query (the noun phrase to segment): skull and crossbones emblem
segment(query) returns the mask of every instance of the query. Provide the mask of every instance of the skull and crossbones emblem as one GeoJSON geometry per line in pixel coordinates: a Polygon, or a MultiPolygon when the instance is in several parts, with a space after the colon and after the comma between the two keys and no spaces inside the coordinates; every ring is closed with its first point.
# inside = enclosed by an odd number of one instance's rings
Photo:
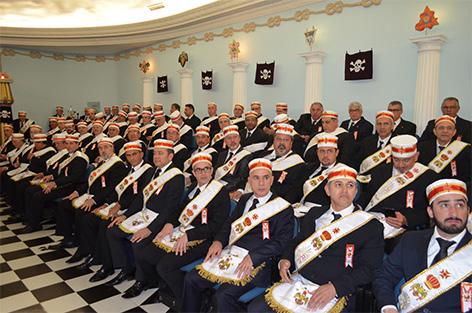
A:
{"type": "Polygon", "coordinates": [[[206,77],[202,78],[202,83],[206,86],[208,86],[212,84],[212,78],[208,76],[204,76],[206,77]]]}
{"type": "Polygon", "coordinates": [[[6,110],[2,110],[0,113],[0,117],[3,119],[7,119],[11,118],[11,116],[10,112],[9,112],[6,110]]]}
{"type": "Polygon", "coordinates": [[[270,78],[271,76],[271,70],[265,69],[260,71],[260,78],[266,80],[270,78]]]}
{"type": "Polygon", "coordinates": [[[349,68],[350,72],[354,72],[353,71],[357,73],[361,71],[361,70],[363,71],[365,70],[365,66],[362,66],[366,63],[365,59],[358,59],[354,62],[350,62],[350,65],[353,66],[349,68]]]}

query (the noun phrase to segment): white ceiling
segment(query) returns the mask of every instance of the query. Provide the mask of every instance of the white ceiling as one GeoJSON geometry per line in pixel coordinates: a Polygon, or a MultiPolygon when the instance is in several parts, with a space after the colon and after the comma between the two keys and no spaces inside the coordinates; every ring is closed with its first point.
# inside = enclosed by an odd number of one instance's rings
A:
{"type": "MultiPolygon", "coordinates": [[[[327,0],[219,0],[211,2],[213,0],[200,0],[211,3],[190,9],[186,6],[186,11],[169,16],[128,24],[94,27],[63,27],[47,28],[44,23],[38,22],[35,27],[8,27],[0,26],[0,47],[4,47],[55,53],[97,55],[112,55],[169,41],[173,39],[252,20],[259,17],[266,16],[316,3],[325,2],[327,0]]],[[[18,8],[20,12],[29,12],[35,10],[28,8],[28,4],[47,9],[54,14],[44,13],[43,19],[48,20],[50,15],[55,16],[62,14],[72,14],[77,11],[78,7],[87,8],[91,14],[100,3],[127,3],[131,6],[138,4],[145,6],[149,3],[156,3],[163,0],[148,1],[140,0],[0,0],[0,17],[12,15],[17,11],[12,8],[18,8]]],[[[184,0],[167,0],[170,2],[182,4],[184,0]]],[[[197,3],[197,0],[185,0],[185,2],[197,3]]]]}
{"type": "Polygon", "coordinates": [[[89,27],[106,26],[127,24],[148,21],[170,16],[190,10],[215,1],[217,0],[102,0],[0,0],[0,26],[13,27],[40,28],[66,28],[89,27]],[[160,9],[151,11],[148,6],[157,3],[161,3],[165,6],[160,9]]]}

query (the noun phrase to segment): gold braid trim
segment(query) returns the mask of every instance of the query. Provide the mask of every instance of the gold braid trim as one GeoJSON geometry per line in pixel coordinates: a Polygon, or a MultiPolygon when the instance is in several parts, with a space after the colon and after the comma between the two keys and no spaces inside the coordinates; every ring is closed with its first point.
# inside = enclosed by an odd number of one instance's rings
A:
{"type": "Polygon", "coordinates": [[[117,226],[124,232],[128,234],[135,234],[131,231],[130,231],[120,224],[120,225],[117,226]]]}
{"type": "MultiPolygon", "coordinates": [[[[160,241],[153,241],[154,245],[159,248],[163,250],[168,253],[172,253],[173,251],[173,249],[168,247],[169,246],[165,245],[160,241]]],[[[199,245],[205,241],[206,240],[195,240],[187,243],[187,250],[189,250],[194,247],[199,245]]]]}
{"type": "MultiPolygon", "coordinates": [[[[277,283],[276,283],[266,290],[265,299],[266,302],[270,307],[271,308],[278,313],[295,313],[287,308],[281,304],[276,300],[275,299],[272,294],[274,288],[284,283],[285,282],[279,282],[277,283]]],[[[342,311],[347,304],[347,297],[342,297],[342,298],[338,300],[336,304],[328,311],[325,313],[338,313],[342,312],[342,311]]]]}
{"type": "Polygon", "coordinates": [[[239,279],[239,280],[227,278],[219,276],[216,275],[208,271],[203,268],[202,264],[196,266],[199,275],[204,278],[214,283],[220,283],[218,284],[227,283],[238,286],[244,286],[252,280],[265,266],[265,262],[260,265],[252,270],[250,274],[248,275],[243,279],[239,279]]]}

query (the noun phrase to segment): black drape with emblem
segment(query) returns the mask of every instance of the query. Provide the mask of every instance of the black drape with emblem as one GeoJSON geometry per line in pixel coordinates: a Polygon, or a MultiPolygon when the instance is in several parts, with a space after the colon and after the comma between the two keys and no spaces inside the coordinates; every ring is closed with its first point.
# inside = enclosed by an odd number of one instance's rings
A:
{"type": "Polygon", "coordinates": [[[354,54],[350,54],[346,53],[345,58],[345,80],[355,80],[372,79],[373,75],[373,50],[360,52],[354,54]]]}
{"type": "Polygon", "coordinates": [[[264,85],[272,85],[274,80],[275,68],[275,62],[271,62],[273,63],[257,63],[256,68],[255,80],[255,84],[264,85]]]}
{"type": "Polygon", "coordinates": [[[164,92],[168,92],[168,81],[167,76],[158,76],[157,83],[157,92],[159,93],[164,92]]]}
{"type": "Polygon", "coordinates": [[[210,71],[202,71],[201,74],[202,89],[205,90],[211,90],[213,85],[213,74],[212,70],[210,71]]]}

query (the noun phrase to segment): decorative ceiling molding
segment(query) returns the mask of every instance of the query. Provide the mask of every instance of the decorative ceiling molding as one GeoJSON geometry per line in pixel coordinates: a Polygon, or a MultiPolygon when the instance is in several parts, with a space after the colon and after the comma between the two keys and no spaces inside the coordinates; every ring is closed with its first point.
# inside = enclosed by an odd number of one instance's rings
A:
{"type": "Polygon", "coordinates": [[[271,14],[288,10],[307,5],[327,1],[321,0],[225,0],[221,0],[214,3],[171,17],[153,21],[121,26],[75,29],[41,29],[34,29],[2,28],[0,39],[4,47],[0,53],[5,56],[21,55],[39,59],[43,57],[61,61],[66,60],[73,60],[79,62],[91,61],[102,62],[109,60],[119,61],[134,56],[152,53],[156,51],[162,52],[169,48],[178,49],[185,45],[191,46],[201,42],[209,42],[219,37],[228,38],[237,33],[243,32],[247,33],[252,32],[261,27],[277,27],[284,23],[294,21],[299,22],[307,20],[313,15],[322,14],[332,15],[342,13],[344,8],[363,7],[367,8],[381,3],[381,0],[362,0],[354,2],[342,1],[328,2],[324,8],[314,11],[306,8],[295,12],[292,16],[283,17],[278,15],[268,17],[265,23],[247,22],[240,28],[230,27],[225,28],[220,32],[207,32],[198,38],[194,34],[271,14]],[[85,46],[98,48],[112,45],[127,47],[135,45],[135,50],[129,52],[107,55],[90,56],[73,49],[85,46]],[[50,50],[67,47],[71,49],[71,53],[41,52],[36,50],[24,51],[22,47],[50,50]],[[165,43],[170,40],[190,35],[186,40],[175,40],[165,43]]]}

